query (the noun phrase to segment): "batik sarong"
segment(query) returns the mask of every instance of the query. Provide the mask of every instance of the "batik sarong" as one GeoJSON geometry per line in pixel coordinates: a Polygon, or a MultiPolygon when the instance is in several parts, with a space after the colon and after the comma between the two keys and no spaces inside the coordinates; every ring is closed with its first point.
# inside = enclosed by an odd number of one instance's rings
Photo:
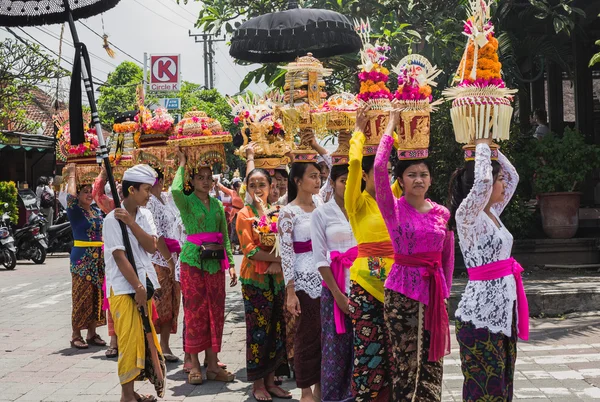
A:
{"type": "Polygon", "coordinates": [[[457,339],[460,346],[461,368],[465,379],[463,385],[463,401],[471,402],[480,401],[513,401],[513,386],[515,366],[517,355],[517,334],[516,319],[514,318],[510,337],[500,333],[493,333],[485,328],[477,328],[470,322],[463,322],[457,319],[456,324],[457,339]]]}
{"type": "Polygon", "coordinates": [[[353,281],[349,297],[349,308],[354,330],[354,363],[352,379],[352,391],[356,402],[379,401],[389,401],[390,392],[389,387],[390,369],[389,361],[391,354],[388,332],[384,319],[384,305],[357,283],[353,281]]]}
{"type": "Polygon", "coordinates": [[[391,400],[399,402],[409,401],[430,402],[436,402],[441,401],[442,387],[443,359],[434,362],[428,361],[430,342],[430,332],[424,329],[425,306],[421,303],[407,297],[401,293],[385,289],[385,319],[392,344],[392,395],[391,400]]]}
{"type": "Polygon", "coordinates": [[[170,333],[175,334],[177,330],[179,311],[181,300],[181,293],[180,284],[175,280],[174,275],[169,268],[154,264],[155,269],[159,280],[160,288],[155,291],[154,298],[158,315],[158,319],[154,321],[155,329],[161,333],[161,327],[166,326],[170,328],[170,333]]]}
{"type": "Polygon", "coordinates": [[[106,324],[105,313],[102,308],[103,300],[103,295],[101,287],[97,286],[86,277],[75,274],[71,274],[72,278],[72,328],[75,330],[87,329],[92,323],[95,323],[95,327],[101,326],[106,324]]]}
{"type": "Polygon", "coordinates": [[[287,363],[287,359],[285,347],[285,326],[283,317],[284,301],[283,290],[275,295],[272,280],[270,289],[266,290],[247,284],[242,284],[242,293],[244,301],[246,326],[246,357],[247,377],[248,381],[254,381],[264,378],[269,374],[275,372],[279,366],[287,363]]]}
{"type": "Polygon", "coordinates": [[[353,340],[352,321],[347,315],[345,318],[346,332],[343,334],[337,334],[334,314],[334,308],[335,300],[330,290],[324,287],[322,290],[321,303],[321,339],[322,351],[321,382],[322,402],[337,402],[342,401],[347,402],[354,401],[351,390],[353,363],[353,340]]]}
{"type": "Polygon", "coordinates": [[[181,285],[184,303],[185,335],[184,351],[188,353],[197,354],[211,347],[213,352],[218,353],[221,349],[224,324],[225,298],[225,273],[220,270],[212,274],[181,262],[181,285]]]}
{"type": "Polygon", "coordinates": [[[298,323],[294,347],[294,362],[296,383],[299,388],[308,388],[320,382],[321,364],[321,330],[320,307],[320,299],[313,299],[303,291],[298,291],[296,294],[300,302],[301,315],[297,318],[298,323]]]}

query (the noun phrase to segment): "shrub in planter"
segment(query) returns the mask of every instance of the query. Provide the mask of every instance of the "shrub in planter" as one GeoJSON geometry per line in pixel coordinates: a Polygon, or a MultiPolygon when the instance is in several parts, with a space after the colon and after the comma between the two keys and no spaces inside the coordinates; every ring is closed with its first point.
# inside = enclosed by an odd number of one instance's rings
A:
{"type": "Polygon", "coordinates": [[[18,209],[17,198],[18,192],[16,184],[12,181],[7,182],[0,182],[0,210],[2,213],[7,212],[9,213],[12,222],[16,224],[18,220],[18,209]],[[7,208],[5,208],[5,204],[9,204],[7,208]]]}
{"type": "Polygon", "coordinates": [[[537,145],[537,161],[534,185],[534,191],[538,195],[543,227],[546,234],[552,238],[572,238],[578,230],[578,214],[581,193],[577,192],[581,183],[585,180],[592,171],[600,167],[600,147],[586,143],[583,135],[574,129],[566,128],[563,136],[559,137],[553,134],[546,135],[537,145]]]}

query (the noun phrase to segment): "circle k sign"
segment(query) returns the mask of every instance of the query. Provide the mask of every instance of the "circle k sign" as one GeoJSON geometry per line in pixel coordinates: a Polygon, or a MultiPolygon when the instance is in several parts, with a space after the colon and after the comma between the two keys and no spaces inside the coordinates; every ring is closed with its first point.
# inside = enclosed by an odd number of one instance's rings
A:
{"type": "Polygon", "coordinates": [[[157,91],[178,91],[180,86],[180,66],[181,58],[179,54],[175,55],[161,55],[150,55],[150,90],[157,91]]]}

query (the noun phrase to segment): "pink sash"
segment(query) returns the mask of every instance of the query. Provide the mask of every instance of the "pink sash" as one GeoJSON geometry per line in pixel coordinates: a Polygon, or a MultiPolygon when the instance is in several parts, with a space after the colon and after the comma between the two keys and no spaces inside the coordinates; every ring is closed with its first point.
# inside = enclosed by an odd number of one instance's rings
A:
{"type": "MultiPolygon", "coordinates": [[[[207,232],[203,233],[188,235],[186,239],[189,242],[198,246],[202,246],[204,242],[205,243],[216,243],[222,245],[223,243],[223,236],[221,232],[207,232]]],[[[228,262],[226,251],[225,252],[225,259],[220,261],[223,272],[229,270],[229,260],[228,262]]]]}
{"type": "Polygon", "coordinates": [[[168,249],[171,253],[175,253],[180,254],[181,252],[181,246],[178,240],[168,238],[164,238],[165,243],[168,249]]]}
{"type": "Polygon", "coordinates": [[[468,269],[469,280],[474,281],[482,281],[498,279],[506,276],[513,275],[515,279],[517,291],[517,305],[518,327],[518,337],[524,340],[528,340],[529,336],[529,312],[527,299],[522,280],[521,274],[524,270],[520,264],[512,257],[511,258],[468,269]]]}
{"type": "Polygon", "coordinates": [[[303,242],[293,242],[293,247],[294,251],[296,254],[300,254],[310,252],[312,252],[312,242],[313,241],[310,240],[303,242]]]}
{"type": "MultiPolygon", "coordinates": [[[[337,251],[333,251],[330,253],[331,263],[330,267],[335,281],[341,291],[345,293],[346,287],[345,274],[345,270],[351,267],[358,254],[358,247],[355,246],[351,248],[344,253],[341,253],[337,251]]],[[[345,315],[334,300],[334,316],[337,334],[342,334],[346,333],[345,319],[345,315]]],[[[327,284],[323,280],[323,286],[327,289],[327,284]]]]}
{"type": "Polygon", "coordinates": [[[443,293],[444,283],[441,262],[442,256],[441,252],[424,252],[407,255],[394,254],[395,263],[399,265],[414,267],[425,267],[426,271],[421,275],[429,281],[429,299],[425,315],[424,328],[430,332],[430,347],[428,356],[428,360],[433,362],[438,361],[446,355],[450,353],[450,340],[449,319],[443,293]]]}

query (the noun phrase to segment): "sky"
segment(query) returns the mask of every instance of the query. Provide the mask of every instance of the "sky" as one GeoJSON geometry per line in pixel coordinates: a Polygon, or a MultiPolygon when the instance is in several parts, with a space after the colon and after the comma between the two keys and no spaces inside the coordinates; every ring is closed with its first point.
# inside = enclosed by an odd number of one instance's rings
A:
{"type": "MultiPolygon", "coordinates": [[[[151,54],[181,54],[181,79],[204,85],[204,74],[203,47],[202,43],[195,43],[193,37],[189,37],[189,30],[193,33],[202,33],[193,27],[201,7],[199,2],[191,0],[186,4],[177,4],[176,0],[122,0],[116,7],[104,13],[81,21],[101,36],[104,32],[109,35],[109,41],[128,54],[113,47],[117,57],[111,59],[102,46],[102,39],[78,22],[76,24],[80,40],[85,43],[91,55],[92,71],[95,81],[104,82],[108,74],[120,63],[127,60],[142,66],[144,52],[151,54]]],[[[229,56],[229,46],[224,42],[216,42],[215,47],[215,87],[222,95],[233,95],[238,92],[240,84],[246,74],[258,66],[239,66],[234,63],[234,59],[229,56]]],[[[59,39],[62,25],[48,25],[50,26],[22,28],[30,37],[18,29],[14,31],[24,39],[32,43],[37,40],[54,52],[59,53],[59,39]]],[[[74,53],[70,31],[66,25],[62,50],[62,66],[70,71],[74,53]]],[[[251,84],[249,90],[260,93],[266,89],[264,85],[251,84]]],[[[68,81],[62,82],[61,98],[67,96],[68,81]]],[[[3,27],[0,31],[0,38],[13,37],[3,27]]],[[[57,57],[44,49],[53,59],[57,57]]]]}

